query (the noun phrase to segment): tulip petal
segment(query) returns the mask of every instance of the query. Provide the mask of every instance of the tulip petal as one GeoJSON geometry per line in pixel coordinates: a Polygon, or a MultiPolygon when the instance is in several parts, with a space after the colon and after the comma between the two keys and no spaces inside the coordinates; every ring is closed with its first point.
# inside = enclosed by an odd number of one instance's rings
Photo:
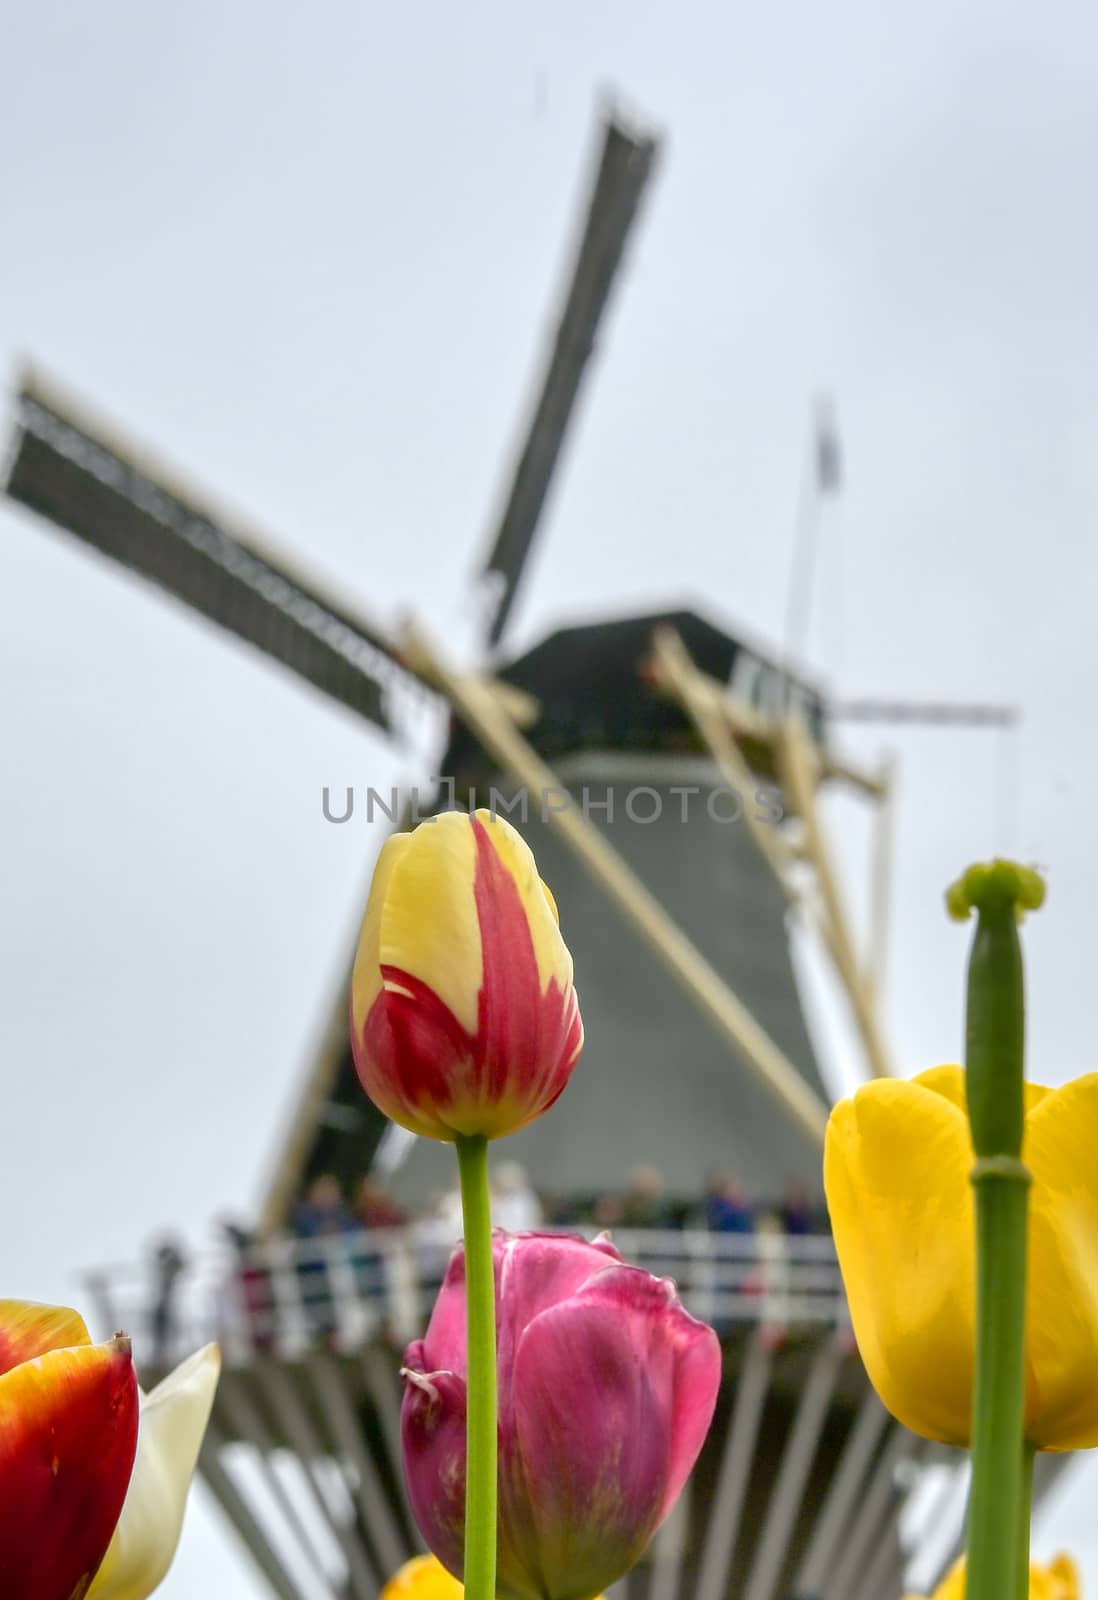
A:
{"type": "MultiPolygon", "coordinates": [[[[968,1117],[964,1068],[956,1064],[945,1064],[926,1070],[916,1076],[913,1081],[944,1096],[968,1117]]],[[[1026,1115],[1052,1091],[1026,1079],[1023,1086],[1024,1094],[1024,1111],[1026,1115]]]]}
{"type": "Polygon", "coordinates": [[[26,1361],[50,1351],[89,1345],[91,1341],[86,1325],[77,1312],[66,1308],[15,1300],[0,1300],[0,1376],[26,1361]]]}
{"type": "Polygon", "coordinates": [[[434,1555],[427,1554],[414,1557],[408,1561],[390,1578],[381,1591],[380,1600],[462,1600],[463,1587],[459,1580],[446,1570],[434,1555]]]}
{"type": "MultiPolygon", "coordinates": [[[[592,1276],[610,1264],[622,1264],[622,1258],[607,1234],[589,1242],[578,1236],[530,1232],[516,1235],[496,1228],[492,1239],[496,1297],[498,1362],[501,1372],[509,1372],[517,1337],[534,1316],[579,1290],[592,1276]]],[[[408,1352],[404,1365],[447,1369],[464,1376],[466,1371],[465,1255],[462,1243],[452,1253],[422,1344],[423,1357],[413,1360],[408,1352]]]]}
{"type": "Polygon", "coordinates": [[[381,922],[383,908],[394,869],[410,842],[412,834],[399,833],[390,836],[383,845],[374,869],[367,905],[359,937],[352,977],[352,1034],[362,1024],[383,987],[381,967],[381,922]]]}
{"type": "Polygon", "coordinates": [[[453,1251],[423,1339],[405,1351],[404,1367],[414,1370],[448,1370],[464,1376],[466,1372],[466,1331],[465,1262],[463,1245],[459,1244],[453,1251]]]}
{"type": "Polygon", "coordinates": [[[534,854],[520,834],[507,823],[481,809],[474,817],[478,845],[477,908],[485,943],[507,939],[512,894],[504,886],[506,880],[514,884],[524,922],[529,927],[542,992],[555,982],[564,991],[573,981],[573,961],[559,931],[559,914],[554,897],[539,875],[534,854]],[[499,877],[491,864],[484,858],[487,845],[497,856],[506,878],[499,877]]]}
{"type": "Polygon", "coordinates": [[[515,1359],[513,1393],[515,1427],[524,1482],[502,1476],[501,1493],[508,1498],[507,1522],[517,1526],[521,1506],[535,1506],[540,1593],[556,1596],[595,1594],[624,1574],[638,1558],[675,1498],[693,1465],[710,1422],[721,1375],[717,1336],[683,1312],[671,1286],[632,1266],[611,1266],[596,1274],[575,1296],[534,1318],[520,1339],[515,1359]]]}
{"type": "Polygon", "coordinates": [[[1027,1436],[1042,1449],[1069,1450],[1098,1446],[1098,1189],[1095,1184],[1095,1153],[1098,1148],[1098,1074],[1089,1074],[1049,1093],[1026,1119],[1025,1158],[1031,1172],[1027,1315],[1027,1351],[1035,1392],[1027,1409],[1027,1436]]]}
{"type": "Polygon", "coordinates": [[[464,1539],[466,1432],[466,1389],[464,1379],[449,1371],[428,1371],[419,1365],[423,1357],[423,1341],[418,1341],[407,1349],[402,1375],[405,1385],[401,1416],[403,1465],[411,1509],[425,1542],[447,1569],[460,1578],[463,1572],[464,1539]]]}
{"type": "Polygon", "coordinates": [[[208,1345],[180,1365],[141,1400],[139,1437],[133,1473],[120,1520],[103,1563],[89,1591],[89,1600],[146,1600],[167,1574],[179,1542],[189,1488],[209,1418],[220,1373],[220,1354],[217,1344],[208,1345]]]}
{"type": "Polygon", "coordinates": [[[607,1236],[590,1243],[578,1236],[529,1233],[511,1236],[499,1229],[493,1237],[497,1293],[497,1345],[500,1370],[509,1373],[522,1332],[539,1314],[572,1296],[610,1264],[623,1265],[622,1258],[607,1236]]]}
{"type": "Polygon", "coordinates": [[[474,1033],[477,1025],[477,997],[482,981],[482,955],[474,892],[477,863],[476,839],[468,815],[450,811],[422,825],[407,837],[407,844],[395,861],[381,909],[379,959],[381,968],[416,979],[428,987],[465,1033],[474,1033]]]}
{"type": "Polygon", "coordinates": [[[974,1338],[973,1203],[969,1178],[972,1162],[967,1120],[951,1094],[941,1092],[945,1077],[931,1087],[920,1081],[875,1080],[835,1107],[828,1124],[824,1163],[824,1180],[834,1237],[860,1353],[882,1402],[902,1423],[923,1436],[949,1444],[966,1443],[970,1425],[974,1338]]]}
{"type": "Polygon", "coordinates": [[[121,1511],[133,1465],[138,1431],[138,1391],[128,1340],[120,1338],[104,1345],[52,1350],[7,1372],[0,1380],[0,1592],[6,1600],[80,1600],[102,1560],[121,1511]]]}

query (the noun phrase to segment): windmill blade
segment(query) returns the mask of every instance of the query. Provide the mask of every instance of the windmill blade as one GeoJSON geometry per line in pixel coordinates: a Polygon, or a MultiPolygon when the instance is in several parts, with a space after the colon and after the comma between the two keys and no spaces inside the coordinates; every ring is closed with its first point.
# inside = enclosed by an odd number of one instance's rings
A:
{"type": "Polygon", "coordinates": [[[107,428],[35,374],[26,374],[18,388],[16,431],[5,491],[12,498],[153,583],[270,656],[333,699],[390,732],[394,696],[401,691],[427,692],[398,660],[381,632],[238,532],[146,456],[111,435],[107,428]]]}
{"type": "Polygon", "coordinates": [[[497,645],[508,620],[595,342],[597,333],[658,148],[655,138],[635,134],[612,116],[606,123],[603,147],[568,294],[533,418],[517,463],[492,549],[483,569],[484,579],[498,595],[488,634],[490,645],[497,645]]]}

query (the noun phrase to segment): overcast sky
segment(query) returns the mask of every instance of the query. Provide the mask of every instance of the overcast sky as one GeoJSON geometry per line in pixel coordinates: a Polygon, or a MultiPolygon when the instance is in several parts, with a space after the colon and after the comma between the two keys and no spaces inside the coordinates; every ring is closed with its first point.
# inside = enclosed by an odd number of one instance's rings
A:
{"type": "MultiPolygon", "coordinates": [[[[1096,597],[1098,12],[1082,3],[748,4],[444,5],[39,3],[5,17],[0,126],[0,358],[32,353],[388,623],[411,606],[446,639],[467,633],[469,588],[533,376],[593,144],[596,98],[609,87],[667,133],[665,154],[514,623],[519,645],[560,619],[687,600],[764,638],[780,638],[810,397],[823,384],[837,394],[848,482],[825,526],[808,660],[837,691],[1019,703],[1026,719],[1015,749],[988,733],[897,733],[901,778],[886,1023],[905,1072],[958,1054],[965,936],[944,922],[940,892],[965,861],[1006,846],[1048,866],[1049,907],[1028,926],[1032,1076],[1053,1083],[1092,1066],[1094,998],[1079,952],[1093,950],[1096,597]]],[[[82,1267],[136,1258],[165,1223],[201,1246],[214,1214],[255,1204],[347,950],[379,839],[363,822],[336,829],[321,820],[321,785],[386,784],[416,771],[347,714],[27,515],[0,508],[1,837],[0,1030],[7,1135],[0,1177],[4,1293],[73,1300],[82,1267]]],[[[242,1561],[199,1495],[165,1597],[253,1593],[242,1561]]],[[[1098,1594],[1094,1469],[1079,1469],[1041,1526],[1037,1549],[1073,1546],[1098,1594]]],[[[847,801],[831,810],[855,873],[864,829],[847,801]]],[[[847,741],[875,756],[882,734],[847,741]]]]}

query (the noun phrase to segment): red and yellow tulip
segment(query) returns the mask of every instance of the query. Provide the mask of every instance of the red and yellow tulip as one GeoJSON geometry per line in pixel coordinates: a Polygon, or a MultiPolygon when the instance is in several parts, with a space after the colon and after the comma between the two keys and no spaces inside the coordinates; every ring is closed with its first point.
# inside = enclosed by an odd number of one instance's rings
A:
{"type": "MultiPolygon", "coordinates": [[[[962,1068],[942,1065],[909,1081],[875,1080],[833,1109],[827,1132],[824,1177],[834,1236],[859,1349],[871,1379],[886,1407],[911,1430],[953,1446],[968,1444],[974,1368],[975,1258],[971,1148],[962,1068]]],[[[1090,1074],[1053,1091],[1027,1082],[1023,1158],[1031,1174],[1026,1303],[1026,1438],[1039,1449],[1061,1451],[1098,1446],[1098,1169],[1098,1074],[1090,1074]]]]}
{"type": "Polygon", "coordinates": [[[139,1396],[129,1341],[121,1337],[93,1346],[80,1316],[70,1310],[0,1301],[0,1593],[8,1600],[76,1600],[85,1595],[108,1547],[125,1500],[137,1447],[139,1396]]]}
{"type": "Polygon", "coordinates": [[[387,1117],[416,1133],[447,1142],[462,1134],[498,1137],[518,1130],[548,1109],[565,1087],[582,1047],[583,1034],[570,957],[560,932],[555,904],[523,839],[506,821],[482,810],[472,815],[447,812],[387,841],[377,863],[360,938],[352,981],[351,1034],[356,1067],[365,1090],[387,1117]]]}
{"type": "Polygon", "coordinates": [[[121,1336],[96,1346],[76,1311],[16,1301],[0,1301],[0,1596],[15,1600],[146,1600],[166,1573],[178,1541],[186,1495],[219,1373],[216,1347],[207,1347],[146,1398],[140,1394],[128,1340],[121,1336]]]}

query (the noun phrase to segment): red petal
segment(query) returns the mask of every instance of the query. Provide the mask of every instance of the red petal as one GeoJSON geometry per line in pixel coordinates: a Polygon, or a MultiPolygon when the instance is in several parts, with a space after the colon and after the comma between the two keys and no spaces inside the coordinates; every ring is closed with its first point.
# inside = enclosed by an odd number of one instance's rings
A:
{"type": "Polygon", "coordinates": [[[80,1600],[104,1556],[121,1513],[135,1457],[139,1407],[138,1390],[128,1340],[117,1339],[105,1345],[53,1350],[0,1376],[0,1594],[7,1600],[80,1600]]]}

